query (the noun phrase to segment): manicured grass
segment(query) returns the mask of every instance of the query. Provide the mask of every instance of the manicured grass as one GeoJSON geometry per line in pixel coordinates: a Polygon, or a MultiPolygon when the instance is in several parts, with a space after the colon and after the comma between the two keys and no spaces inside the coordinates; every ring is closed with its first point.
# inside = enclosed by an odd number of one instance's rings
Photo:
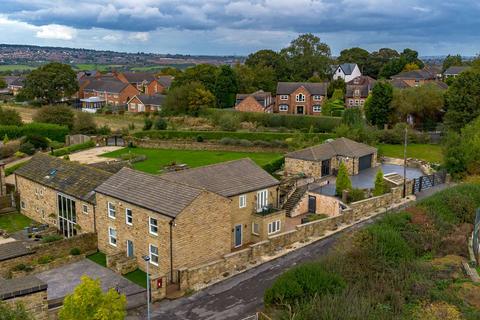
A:
{"type": "Polygon", "coordinates": [[[147,160],[140,162],[134,163],[134,168],[149,173],[159,173],[164,167],[173,163],[182,164],[186,164],[190,167],[197,167],[216,163],[249,157],[259,165],[263,166],[282,157],[280,153],[266,153],[244,152],[216,151],[189,150],[156,149],[138,148],[125,148],[102,155],[106,157],[119,158],[124,154],[145,155],[147,160]]]}
{"type": "MultiPolygon", "coordinates": [[[[411,144],[407,146],[407,157],[419,159],[434,163],[441,163],[443,159],[442,148],[440,145],[422,144],[411,144]]],[[[380,154],[384,156],[398,158],[403,158],[404,154],[404,149],[403,145],[380,144],[378,146],[380,154]]]]}
{"type": "Polygon", "coordinates": [[[87,258],[96,263],[104,267],[106,267],[106,256],[105,254],[101,252],[98,252],[91,255],[87,256],[87,258]]]}
{"type": "Polygon", "coordinates": [[[135,271],[125,274],[124,277],[138,285],[142,287],[146,288],[147,284],[146,277],[146,273],[139,269],[136,269],[135,271]]]}
{"type": "Polygon", "coordinates": [[[15,212],[16,213],[12,213],[0,215],[0,229],[6,230],[6,231],[10,233],[22,230],[26,227],[27,227],[34,221],[29,218],[19,213],[15,212]]]}

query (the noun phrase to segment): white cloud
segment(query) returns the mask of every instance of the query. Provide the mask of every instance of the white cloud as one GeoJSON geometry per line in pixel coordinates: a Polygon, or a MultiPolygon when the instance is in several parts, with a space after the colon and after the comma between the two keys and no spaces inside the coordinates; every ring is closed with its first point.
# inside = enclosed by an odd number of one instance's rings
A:
{"type": "Polygon", "coordinates": [[[138,32],[130,35],[129,38],[131,40],[145,42],[149,40],[149,33],[145,32],[138,32]]]}
{"type": "Polygon", "coordinates": [[[46,25],[38,27],[38,31],[36,33],[36,37],[44,39],[68,40],[71,40],[76,37],[77,31],[70,27],[54,24],[49,24],[51,25],[46,25]]]}

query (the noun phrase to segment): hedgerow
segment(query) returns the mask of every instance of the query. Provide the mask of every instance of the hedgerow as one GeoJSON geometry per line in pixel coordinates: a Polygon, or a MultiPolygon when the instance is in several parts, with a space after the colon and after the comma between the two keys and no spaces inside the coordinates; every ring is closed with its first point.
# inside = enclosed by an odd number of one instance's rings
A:
{"type": "Polygon", "coordinates": [[[30,135],[41,136],[53,140],[61,142],[65,140],[65,136],[69,133],[69,129],[65,126],[55,125],[57,124],[52,124],[38,123],[34,122],[20,126],[0,126],[0,137],[4,137],[6,136],[10,139],[14,139],[30,135]]]}

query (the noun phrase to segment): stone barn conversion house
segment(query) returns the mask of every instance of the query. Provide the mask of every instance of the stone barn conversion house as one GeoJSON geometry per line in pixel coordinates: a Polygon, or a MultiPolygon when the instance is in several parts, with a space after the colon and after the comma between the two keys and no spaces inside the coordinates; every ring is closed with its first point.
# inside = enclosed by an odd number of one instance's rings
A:
{"type": "Polygon", "coordinates": [[[336,173],[342,161],[346,166],[349,175],[355,175],[363,170],[376,166],[377,160],[377,149],[373,147],[345,138],[341,138],[330,141],[308,148],[288,153],[285,157],[285,174],[290,175],[294,175],[303,174],[309,177],[320,178],[331,175],[336,173]]]}
{"type": "Polygon", "coordinates": [[[250,94],[237,94],[236,99],[235,110],[243,112],[261,112],[263,113],[268,112],[272,112],[274,101],[270,92],[265,92],[262,90],[260,90],[250,94]]]}
{"type": "Polygon", "coordinates": [[[15,179],[16,189],[19,193],[21,213],[36,221],[54,226],[66,237],[70,237],[80,233],[95,232],[95,194],[94,189],[110,177],[110,173],[74,162],[64,160],[44,154],[38,153],[25,165],[15,171],[15,179]]]}
{"type": "Polygon", "coordinates": [[[324,102],[327,95],[327,91],[328,83],[286,82],[279,82],[277,85],[275,106],[274,108],[274,112],[284,114],[316,115],[321,115],[322,105],[324,102]]]}

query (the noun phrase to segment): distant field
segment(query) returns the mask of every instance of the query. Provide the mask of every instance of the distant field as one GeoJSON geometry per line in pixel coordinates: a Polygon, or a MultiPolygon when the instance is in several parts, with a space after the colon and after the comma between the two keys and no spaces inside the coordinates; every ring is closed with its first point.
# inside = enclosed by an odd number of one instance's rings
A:
{"type": "MultiPolygon", "coordinates": [[[[442,148],[440,145],[422,144],[411,144],[407,146],[407,157],[419,159],[434,163],[441,163],[443,159],[442,148]]],[[[380,154],[384,156],[396,158],[403,158],[404,154],[404,149],[403,145],[380,144],[378,146],[380,154]]]]}
{"type": "Polygon", "coordinates": [[[182,70],[192,66],[194,66],[194,64],[171,64],[167,65],[154,65],[150,66],[134,67],[130,68],[130,70],[135,71],[146,71],[144,72],[153,71],[158,71],[165,68],[170,67],[176,68],[182,70]]]}
{"type": "Polygon", "coordinates": [[[0,71],[23,71],[36,69],[36,67],[25,65],[0,65],[0,71]]]}
{"type": "Polygon", "coordinates": [[[102,156],[114,158],[119,158],[124,154],[145,155],[147,160],[133,164],[135,169],[150,173],[157,174],[166,166],[174,162],[178,164],[186,164],[190,167],[197,167],[222,162],[244,158],[250,158],[259,165],[263,166],[282,157],[282,155],[278,153],[233,152],[225,151],[184,150],[162,149],[133,148],[126,148],[104,154],[102,156]]]}
{"type": "Polygon", "coordinates": [[[105,64],[77,64],[73,66],[76,69],[81,71],[92,70],[105,71],[116,68],[121,68],[125,67],[123,65],[105,64]]]}

